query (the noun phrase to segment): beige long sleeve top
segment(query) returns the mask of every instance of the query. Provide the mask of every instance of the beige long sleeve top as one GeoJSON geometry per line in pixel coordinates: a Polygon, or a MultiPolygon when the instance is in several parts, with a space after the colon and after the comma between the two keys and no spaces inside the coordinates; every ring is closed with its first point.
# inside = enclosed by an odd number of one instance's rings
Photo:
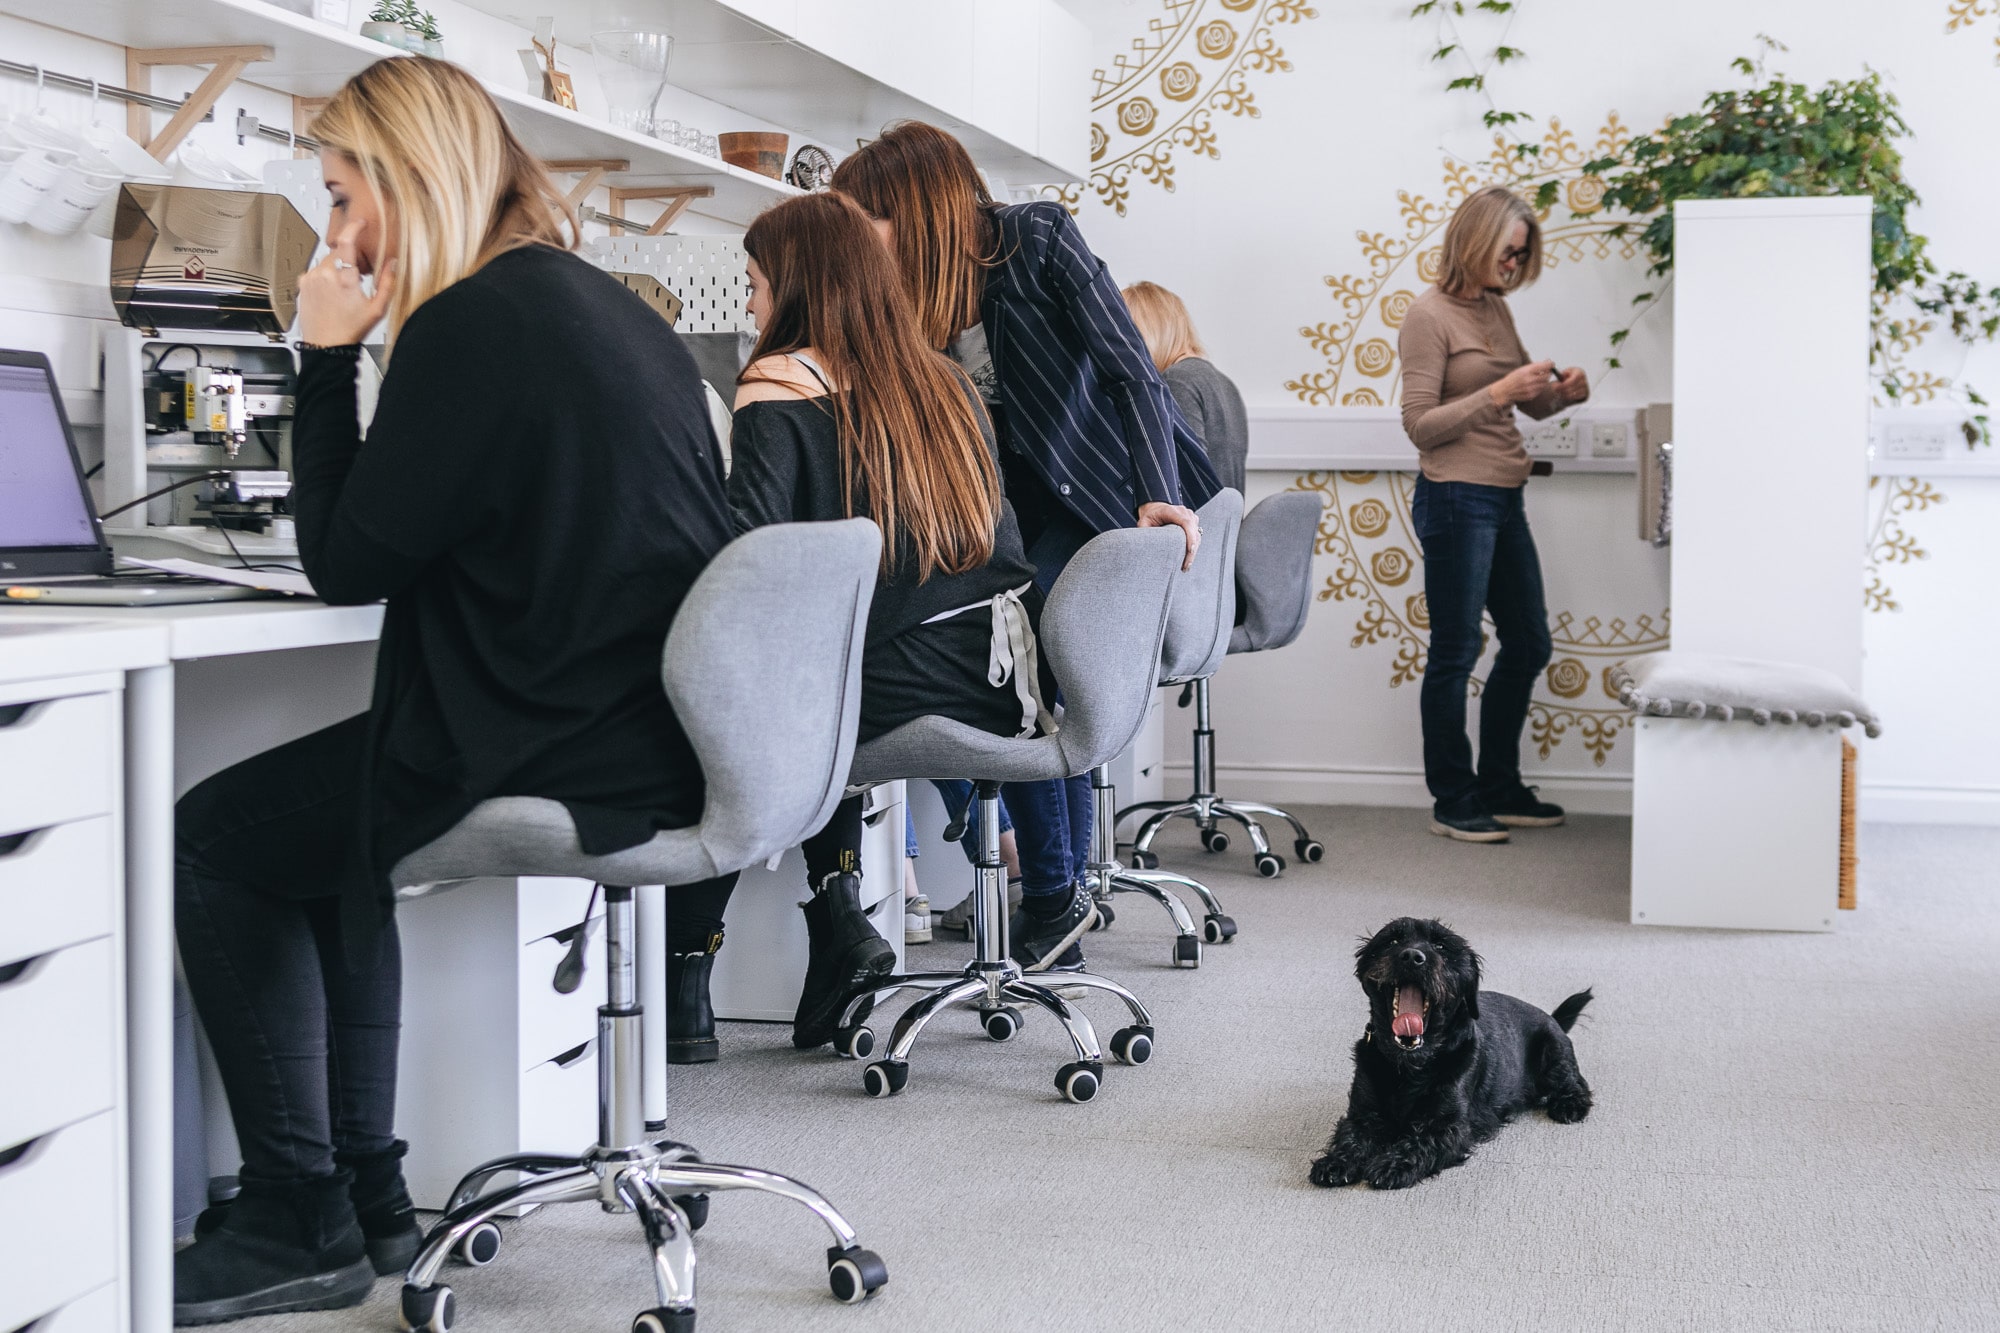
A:
{"type": "MultiPolygon", "coordinates": [[[[1404,430],[1420,452],[1422,475],[1435,482],[1458,481],[1517,488],[1527,482],[1531,464],[1511,407],[1496,405],[1487,390],[1494,382],[1529,362],[1503,295],[1489,290],[1473,301],[1450,296],[1433,285],[1410,306],[1400,331],[1399,354],[1402,365],[1401,407],[1404,430]]],[[[1541,420],[1560,409],[1562,401],[1553,381],[1540,397],[1518,407],[1530,416],[1541,420]]]]}

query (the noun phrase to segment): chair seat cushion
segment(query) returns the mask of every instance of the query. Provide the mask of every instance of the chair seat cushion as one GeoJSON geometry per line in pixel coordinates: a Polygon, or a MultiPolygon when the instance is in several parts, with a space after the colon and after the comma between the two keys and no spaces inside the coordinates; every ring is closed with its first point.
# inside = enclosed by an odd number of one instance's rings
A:
{"type": "Polygon", "coordinates": [[[1762,726],[1769,723],[1850,726],[1859,722],[1870,738],[1880,735],[1880,720],[1861,697],[1831,672],[1798,664],[1667,651],[1630,659],[1612,667],[1609,675],[1621,701],[1634,710],[1645,714],[1729,721],[1740,718],[1762,726]]]}
{"type": "Polygon", "coordinates": [[[849,779],[850,784],[882,782],[908,778],[968,779],[1006,782],[1056,780],[1089,769],[1089,763],[1073,770],[1061,744],[1061,734],[1027,739],[1001,737],[939,715],[921,717],[857,747],[849,779]]]}
{"type": "Polygon", "coordinates": [[[599,857],[583,853],[569,811],[559,802],[543,798],[505,797],[484,801],[444,835],[400,860],[391,873],[400,897],[416,896],[428,887],[454,881],[491,877],[544,876],[581,878],[618,886],[686,884],[717,875],[715,860],[701,840],[699,827],[662,831],[645,843],[599,857]]]}

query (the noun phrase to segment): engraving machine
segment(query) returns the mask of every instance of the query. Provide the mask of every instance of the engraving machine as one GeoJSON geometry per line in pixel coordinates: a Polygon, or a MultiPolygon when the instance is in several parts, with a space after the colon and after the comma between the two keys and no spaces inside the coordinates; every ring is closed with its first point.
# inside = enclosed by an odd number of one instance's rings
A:
{"type": "Polygon", "coordinates": [[[297,548],[287,504],[292,485],[291,433],[297,364],[285,339],[296,310],[298,281],[310,263],[319,238],[291,202],[278,194],[129,183],[120,189],[112,248],[110,289],[122,327],[108,333],[104,350],[105,430],[104,507],[107,512],[180,481],[189,483],[104,520],[119,553],[144,557],[192,556],[220,563],[295,563],[297,548]]]}

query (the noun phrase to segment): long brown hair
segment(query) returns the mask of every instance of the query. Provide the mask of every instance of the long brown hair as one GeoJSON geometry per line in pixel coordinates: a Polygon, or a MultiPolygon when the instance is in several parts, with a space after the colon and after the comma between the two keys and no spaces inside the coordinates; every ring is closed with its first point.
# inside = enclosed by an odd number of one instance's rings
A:
{"type": "Polygon", "coordinates": [[[1500,257],[1514,222],[1525,222],[1527,258],[1515,268],[1513,276],[1499,279],[1501,290],[1513,293],[1538,278],[1542,262],[1541,228],[1534,210],[1527,200],[1504,185],[1489,185],[1472,193],[1451,216],[1441,248],[1439,286],[1446,294],[1466,299],[1477,298],[1496,278],[1500,257]]]}
{"type": "MultiPolygon", "coordinates": [[[[990,561],[1000,506],[1000,483],[964,373],[922,337],[893,262],[860,207],[840,194],[822,193],[786,201],[763,212],[748,229],[743,244],[770,286],[770,310],[753,353],[753,360],[811,347],[836,392],[825,401],[835,418],[846,510],[851,517],[857,492],[865,494],[868,515],[884,532],[884,571],[902,554],[913,558],[920,583],[937,570],[963,574],[990,561]]],[[[765,378],[746,371],[739,382],[765,378]]]]}
{"type": "Polygon", "coordinates": [[[517,140],[486,88],[456,64],[424,57],[380,59],[351,78],[334,94],[312,122],[311,132],[324,148],[340,152],[356,164],[381,202],[395,204],[397,280],[388,316],[391,340],[417,306],[508,250],[535,243],[573,250],[579,230],[576,214],[541,163],[517,140]]]}
{"type": "Polygon", "coordinates": [[[988,211],[995,203],[963,144],[947,132],[925,122],[905,120],[839,163],[831,187],[852,199],[872,217],[889,221],[893,227],[896,258],[925,340],[934,348],[944,348],[961,332],[980,320],[980,302],[994,241],[988,211]]]}

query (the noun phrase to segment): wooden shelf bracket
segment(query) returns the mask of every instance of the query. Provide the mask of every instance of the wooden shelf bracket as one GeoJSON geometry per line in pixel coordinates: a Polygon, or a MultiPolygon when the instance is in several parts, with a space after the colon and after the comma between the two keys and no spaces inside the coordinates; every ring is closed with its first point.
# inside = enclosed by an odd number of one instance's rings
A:
{"type": "Polygon", "coordinates": [[[128,133],[156,160],[163,162],[178,148],[194,125],[206,118],[223,92],[252,64],[274,58],[272,48],[265,46],[203,46],[126,50],[127,85],[137,91],[149,93],[153,66],[209,66],[208,74],[173,115],[157,136],[150,136],[150,110],[138,104],[128,105],[128,133]]]}
{"type": "Polygon", "coordinates": [[[663,186],[625,188],[613,187],[608,190],[610,201],[609,213],[613,218],[624,219],[624,204],[630,201],[645,200],[668,201],[668,205],[647,229],[646,234],[656,236],[664,234],[695,200],[714,196],[713,186],[663,186]]]}

